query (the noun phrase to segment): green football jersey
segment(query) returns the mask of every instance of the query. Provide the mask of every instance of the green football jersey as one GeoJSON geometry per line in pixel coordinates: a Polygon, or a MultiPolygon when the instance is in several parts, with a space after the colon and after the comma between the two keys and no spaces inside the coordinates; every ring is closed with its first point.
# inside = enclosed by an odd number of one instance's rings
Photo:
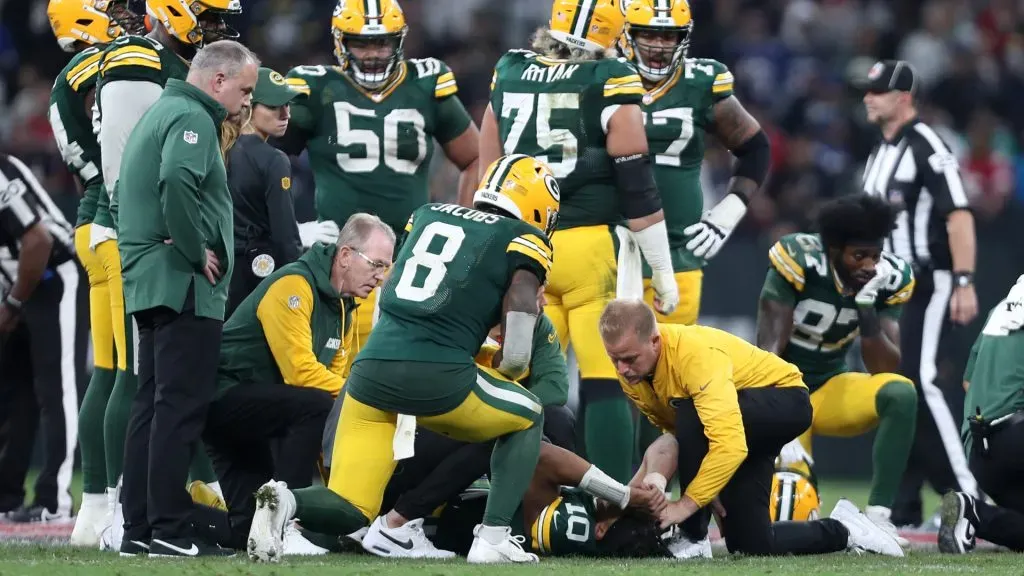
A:
{"type": "Polygon", "coordinates": [[[444,145],[461,135],[470,125],[471,119],[456,95],[457,87],[454,75],[444,63],[433,58],[402,61],[392,87],[378,94],[369,92],[359,86],[339,67],[299,66],[287,73],[291,84],[308,84],[309,97],[292,102],[290,130],[298,131],[305,140],[316,187],[315,198],[317,215],[343,226],[351,214],[364,212],[376,214],[399,234],[415,209],[429,202],[428,175],[434,149],[432,138],[444,145]]]}
{"type": "MultiPolygon", "coordinates": [[[[149,81],[163,87],[170,78],[185,80],[189,69],[189,63],[176,54],[173,50],[146,36],[121,36],[106,46],[102,55],[99,66],[98,94],[106,83],[120,80],[131,81],[149,81]]],[[[94,222],[108,228],[115,228],[115,216],[117,209],[117,193],[112,198],[105,194],[99,195],[94,222]]],[[[97,105],[101,118],[104,113],[116,114],[116,111],[105,111],[97,105]]]]}
{"type": "Polygon", "coordinates": [[[1009,329],[1008,324],[1012,324],[1011,318],[1020,314],[1019,307],[1024,306],[1017,298],[1008,297],[998,303],[989,314],[983,329],[972,348],[964,375],[964,380],[970,383],[965,397],[962,430],[962,438],[969,455],[972,443],[968,419],[975,417],[979,408],[984,419],[989,422],[1024,409],[1024,388],[1021,384],[1024,380],[1024,329],[1009,329]]]}
{"type": "Polygon", "coordinates": [[[486,213],[452,204],[427,204],[415,210],[406,227],[407,235],[379,299],[380,318],[356,359],[400,360],[473,365],[475,357],[491,328],[500,322],[504,296],[515,270],[524,268],[534,272],[543,284],[551,265],[552,249],[548,239],[540,230],[522,221],[486,213]]]}
{"type": "MultiPolygon", "coordinates": [[[[854,294],[845,294],[818,235],[798,233],[784,236],[769,250],[770,265],[760,298],[780,301],[793,306],[793,332],[781,358],[798,366],[804,376],[804,380],[812,392],[832,377],[849,371],[846,362],[847,352],[859,333],[859,323],[854,294]]],[[[915,283],[912,268],[903,259],[884,251],[882,255],[895,269],[887,283],[879,293],[875,306],[879,314],[898,319],[904,305],[912,295],[915,283]]]]}
{"type": "MultiPolygon", "coordinates": [[[[656,181],[661,197],[672,255],[673,267],[676,272],[699,269],[706,263],[684,247],[688,239],[684,234],[684,229],[700,220],[703,210],[703,194],[700,180],[702,163],[705,151],[705,133],[711,130],[714,118],[714,105],[733,94],[733,75],[723,63],[709,59],[686,59],[665,82],[646,93],[643,99],[646,130],[656,181]]],[[[650,278],[650,271],[645,262],[645,276],[650,278]]]]}
{"type": "Polygon", "coordinates": [[[551,59],[526,50],[511,50],[497,62],[492,82],[490,104],[497,120],[500,138],[505,154],[520,153],[532,156],[548,164],[559,182],[561,196],[558,229],[617,223],[622,221],[612,159],[606,149],[606,125],[616,105],[640,104],[644,93],[640,77],[632,66],[623,58],[585,61],[551,59]]]}
{"type": "Polygon", "coordinates": [[[48,117],[61,155],[68,167],[78,178],[84,189],[84,194],[79,204],[76,227],[91,222],[95,215],[99,195],[104,193],[100,151],[90,111],[86,109],[86,95],[95,88],[99,73],[99,65],[102,54],[102,47],[89,47],[75,55],[56,78],[50,94],[48,117]]]}
{"type": "MultiPolygon", "coordinates": [[[[596,534],[596,507],[594,498],[578,488],[562,487],[560,496],[543,509],[531,527],[528,534],[522,534],[526,539],[525,548],[540,555],[559,556],[569,556],[574,555],[593,556],[597,555],[596,534]]],[[[513,534],[519,534],[525,524],[521,520],[521,507],[512,524],[513,534]]]]}

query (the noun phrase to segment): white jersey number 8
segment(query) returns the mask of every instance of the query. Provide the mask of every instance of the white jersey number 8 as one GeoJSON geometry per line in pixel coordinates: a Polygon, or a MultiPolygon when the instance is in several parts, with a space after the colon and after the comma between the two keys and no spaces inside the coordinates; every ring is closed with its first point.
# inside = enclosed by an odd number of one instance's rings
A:
{"type": "Polygon", "coordinates": [[[447,272],[447,264],[453,260],[465,238],[465,232],[462,228],[442,222],[431,222],[424,230],[412,249],[412,255],[406,262],[401,276],[395,288],[395,293],[398,298],[409,301],[422,302],[434,296],[447,272]],[[444,238],[444,243],[438,253],[430,252],[429,247],[435,237],[444,238]],[[413,285],[420,267],[426,268],[428,273],[421,286],[413,285]]]}

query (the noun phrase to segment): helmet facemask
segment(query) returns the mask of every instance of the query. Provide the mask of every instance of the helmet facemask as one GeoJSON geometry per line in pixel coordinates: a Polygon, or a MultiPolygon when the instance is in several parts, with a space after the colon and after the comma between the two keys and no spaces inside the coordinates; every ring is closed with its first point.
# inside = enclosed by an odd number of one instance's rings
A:
{"type": "Polygon", "coordinates": [[[684,26],[674,27],[627,25],[625,35],[631,49],[634,62],[640,74],[647,80],[655,82],[663,80],[672,74],[685,58],[689,47],[693,24],[691,21],[684,26]]]}
{"type": "Polygon", "coordinates": [[[111,0],[108,2],[96,2],[98,8],[102,4],[106,6],[105,11],[113,23],[115,23],[123,29],[125,35],[146,35],[145,14],[137,14],[130,9],[128,0],[111,0]]]}
{"type": "Polygon", "coordinates": [[[375,89],[384,85],[393,75],[404,57],[403,48],[407,29],[404,28],[398,32],[382,34],[364,35],[343,34],[340,30],[334,29],[336,55],[343,68],[350,73],[356,83],[368,89],[375,89]],[[356,52],[370,53],[368,57],[357,56],[356,52]]]}
{"type": "MultiPolygon", "coordinates": [[[[196,16],[199,24],[198,29],[201,33],[201,40],[196,46],[201,46],[221,40],[235,40],[239,38],[239,33],[225,22],[223,15],[229,13],[211,9],[205,9],[196,16]]],[[[193,11],[198,3],[193,1],[193,11]]]]}

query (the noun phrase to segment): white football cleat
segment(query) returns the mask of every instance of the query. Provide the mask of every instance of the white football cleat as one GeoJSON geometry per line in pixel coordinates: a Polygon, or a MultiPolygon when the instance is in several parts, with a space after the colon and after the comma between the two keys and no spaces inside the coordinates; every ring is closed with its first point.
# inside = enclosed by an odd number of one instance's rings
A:
{"type": "Polygon", "coordinates": [[[284,532],[283,543],[283,555],[288,556],[315,556],[328,554],[328,550],[313,543],[303,536],[296,525],[296,521],[292,520],[288,522],[284,532]]]}
{"type": "Polygon", "coordinates": [[[538,555],[526,552],[522,546],[525,541],[525,536],[512,536],[510,527],[503,527],[504,536],[500,543],[492,544],[480,536],[483,525],[479,524],[474,529],[474,540],[467,556],[467,562],[474,564],[513,563],[534,563],[539,562],[538,555]]]}
{"type": "Polygon", "coordinates": [[[938,546],[940,551],[944,553],[964,554],[974,549],[976,545],[975,526],[972,520],[977,521],[974,498],[964,492],[948,492],[942,497],[941,516],[941,523],[938,535],[938,546]]]}
{"type": "Polygon", "coordinates": [[[265,562],[279,562],[284,552],[284,534],[288,523],[295,515],[296,505],[294,497],[288,489],[286,483],[272,480],[259,488],[255,494],[256,508],[247,542],[247,552],[251,560],[265,562]]]}
{"type": "Polygon", "coordinates": [[[380,516],[375,519],[362,539],[361,543],[364,549],[373,554],[384,557],[443,559],[449,559],[457,556],[454,552],[437,549],[424,533],[422,518],[412,520],[397,528],[388,527],[385,516],[380,516]]]}
{"type": "Polygon", "coordinates": [[[698,541],[691,540],[683,534],[679,532],[666,541],[667,547],[676,559],[687,559],[712,558],[712,550],[709,537],[706,537],[698,541]]]}
{"type": "Polygon", "coordinates": [[[107,496],[106,494],[93,494],[83,493],[83,499],[69,541],[70,545],[76,547],[97,548],[100,543],[100,535],[109,522],[110,518],[107,496]]]}
{"type": "Polygon", "coordinates": [[[849,530],[848,548],[860,551],[866,551],[889,556],[904,557],[904,552],[894,537],[869,519],[851,502],[846,499],[840,499],[829,516],[841,523],[849,530]]]}
{"type": "Polygon", "coordinates": [[[864,514],[871,521],[895,538],[898,544],[903,548],[909,547],[909,540],[899,535],[898,531],[891,521],[891,509],[881,506],[872,506],[870,505],[865,507],[864,514]]]}

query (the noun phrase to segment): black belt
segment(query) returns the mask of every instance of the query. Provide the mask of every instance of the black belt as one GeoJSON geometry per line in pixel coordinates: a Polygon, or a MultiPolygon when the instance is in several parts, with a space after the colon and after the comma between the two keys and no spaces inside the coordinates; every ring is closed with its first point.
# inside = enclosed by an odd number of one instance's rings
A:
{"type": "Polygon", "coordinates": [[[1004,416],[1003,419],[996,419],[990,426],[991,432],[996,432],[1013,426],[1020,423],[1024,422],[1024,411],[1018,411],[1008,416],[1004,416]]]}
{"type": "Polygon", "coordinates": [[[980,408],[977,408],[977,415],[968,419],[969,430],[974,441],[982,456],[989,457],[989,440],[997,433],[1024,421],[1024,411],[1018,411],[991,421],[987,421],[980,415],[980,408]]]}

